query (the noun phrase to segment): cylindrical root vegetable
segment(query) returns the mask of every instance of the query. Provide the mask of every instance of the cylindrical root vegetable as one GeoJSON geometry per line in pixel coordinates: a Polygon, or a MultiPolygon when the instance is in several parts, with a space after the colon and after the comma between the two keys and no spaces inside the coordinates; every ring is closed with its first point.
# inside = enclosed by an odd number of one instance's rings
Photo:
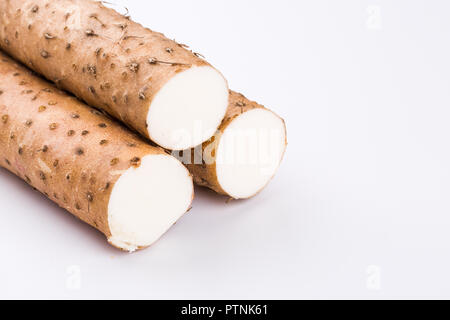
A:
{"type": "Polygon", "coordinates": [[[226,116],[215,136],[190,152],[183,152],[181,155],[193,175],[196,183],[210,188],[221,194],[223,194],[235,199],[242,199],[249,198],[255,195],[265,187],[275,174],[283,157],[287,144],[285,123],[281,118],[271,111],[235,92],[230,91],[230,102],[226,116]]]}
{"type": "Polygon", "coordinates": [[[167,154],[160,148],[150,146],[138,137],[107,117],[54,87],[0,53],[0,165],[17,175],[62,207],[105,234],[111,244],[121,249],[130,251],[149,246],[157,240],[189,209],[193,196],[193,182],[188,170],[175,158],[167,154]]]}
{"type": "Polygon", "coordinates": [[[0,47],[14,57],[63,88],[73,93],[91,105],[106,111],[166,149],[181,150],[194,147],[209,139],[219,126],[225,114],[228,102],[228,87],[226,81],[219,72],[184,45],[168,39],[162,34],[149,30],[98,2],[90,0],[1,0],[0,5],[0,47]]]}

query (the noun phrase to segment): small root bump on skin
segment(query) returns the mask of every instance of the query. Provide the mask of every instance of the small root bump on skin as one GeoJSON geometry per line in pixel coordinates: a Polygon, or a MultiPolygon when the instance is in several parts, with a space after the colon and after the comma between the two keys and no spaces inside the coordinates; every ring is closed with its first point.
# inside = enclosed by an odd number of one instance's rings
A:
{"type": "Polygon", "coordinates": [[[110,161],[110,165],[113,166],[117,165],[119,163],[119,159],[118,158],[114,158],[110,161]]]}
{"type": "Polygon", "coordinates": [[[90,29],[88,29],[86,30],[85,31],[86,36],[91,37],[96,37],[99,35],[95,33],[94,30],[90,29]]]}
{"type": "Polygon", "coordinates": [[[131,72],[136,73],[139,71],[139,63],[133,62],[129,64],[128,67],[128,68],[131,72]]]}
{"type": "Polygon", "coordinates": [[[77,148],[75,151],[76,155],[80,156],[83,155],[84,155],[84,150],[81,148],[77,148]]]}
{"type": "Polygon", "coordinates": [[[152,57],[148,59],[148,63],[152,65],[161,64],[163,64],[171,66],[188,66],[190,67],[192,65],[188,64],[181,63],[175,62],[169,62],[160,60],[154,57],[152,57]]]}
{"type": "Polygon", "coordinates": [[[199,58],[205,59],[205,56],[199,53],[195,52],[193,52],[194,55],[199,58]]]}
{"type": "Polygon", "coordinates": [[[46,59],[50,57],[50,55],[47,51],[43,50],[42,49],[41,54],[40,52],[42,58],[46,59]]]}
{"type": "Polygon", "coordinates": [[[130,160],[130,164],[134,167],[139,167],[141,162],[141,159],[139,157],[135,157],[130,160]]]}
{"type": "Polygon", "coordinates": [[[49,33],[44,33],[44,35],[45,39],[50,40],[55,39],[56,37],[49,33]]]}
{"type": "Polygon", "coordinates": [[[49,129],[52,130],[52,131],[57,129],[58,128],[58,124],[56,123],[52,123],[49,125],[49,129]]]}
{"type": "Polygon", "coordinates": [[[93,86],[89,86],[88,89],[91,94],[96,95],[96,91],[94,87],[93,86]]]}
{"type": "Polygon", "coordinates": [[[110,185],[110,182],[107,182],[105,186],[101,189],[101,191],[105,191],[109,189],[110,185]]]}
{"type": "Polygon", "coordinates": [[[142,39],[145,37],[139,36],[127,35],[123,37],[122,40],[135,39],[142,39]]]}

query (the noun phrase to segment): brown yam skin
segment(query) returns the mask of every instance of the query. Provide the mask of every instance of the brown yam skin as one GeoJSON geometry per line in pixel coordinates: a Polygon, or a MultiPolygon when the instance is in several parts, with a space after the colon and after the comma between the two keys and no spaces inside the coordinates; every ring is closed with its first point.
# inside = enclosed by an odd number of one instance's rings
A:
{"type": "Polygon", "coordinates": [[[215,135],[209,140],[202,144],[201,148],[191,149],[191,158],[187,161],[191,163],[186,165],[193,176],[195,183],[201,186],[207,187],[215,191],[220,194],[231,197],[227,192],[223,190],[218,180],[216,172],[216,164],[215,159],[216,155],[215,151],[219,144],[221,135],[223,134],[232,121],[242,114],[251,110],[259,108],[266,109],[265,107],[255,102],[248,99],[243,95],[239,93],[230,90],[229,103],[225,117],[215,135]],[[203,159],[202,164],[195,163],[195,159],[203,159]],[[197,154],[201,151],[202,155],[197,154]]]}
{"type": "Polygon", "coordinates": [[[103,110],[138,131],[145,137],[149,138],[146,121],[150,103],[165,83],[178,73],[184,71],[193,66],[204,66],[208,64],[185,46],[167,38],[162,34],[150,30],[98,2],[89,0],[0,0],[0,47],[13,57],[57,84],[57,86],[71,92],[89,104],[103,110]]]}
{"type": "Polygon", "coordinates": [[[150,146],[114,121],[56,88],[38,77],[0,52],[0,165],[21,178],[66,210],[99,230],[109,238],[111,234],[108,223],[108,204],[111,192],[121,173],[131,167],[138,167],[142,158],[147,155],[163,153],[162,149],[150,146]]]}

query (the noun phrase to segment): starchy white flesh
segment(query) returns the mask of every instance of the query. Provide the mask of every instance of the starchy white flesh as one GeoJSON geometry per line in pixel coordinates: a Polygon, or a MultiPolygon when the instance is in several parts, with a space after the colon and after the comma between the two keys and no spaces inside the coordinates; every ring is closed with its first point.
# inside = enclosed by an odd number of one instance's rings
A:
{"type": "Polygon", "coordinates": [[[166,83],[162,89],[157,93],[150,106],[147,118],[148,132],[151,139],[164,148],[174,150],[181,150],[194,147],[209,139],[215,132],[224,117],[228,103],[228,88],[226,80],[217,70],[208,66],[193,67],[175,76],[166,83]]]}
{"type": "Polygon", "coordinates": [[[218,181],[223,190],[235,199],[244,199],[253,196],[264,188],[274,175],[282,159],[286,146],[286,135],[284,123],[280,118],[270,111],[265,109],[253,109],[239,116],[229,124],[221,138],[217,149],[216,172],[218,181]]]}
{"type": "Polygon", "coordinates": [[[113,188],[108,206],[108,218],[111,236],[108,240],[115,246],[131,252],[142,247],[147,247],[155,242],[188,210],[193,198],[193,185],[191,177],[186,168],[176,159],[167,155],[150,155],[143,158],[141,164],[138,168],[131,168],[121,175],[113,188]]]}

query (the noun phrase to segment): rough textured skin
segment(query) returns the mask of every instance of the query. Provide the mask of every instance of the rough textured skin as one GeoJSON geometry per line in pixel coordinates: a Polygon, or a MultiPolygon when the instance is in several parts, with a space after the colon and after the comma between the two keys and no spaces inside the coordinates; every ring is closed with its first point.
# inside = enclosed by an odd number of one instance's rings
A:
{"type": "Polygon", "coordinates": [[[111,234],[108,223],[108,203],[113,186],[123,172],[133,166],[137,168],[140,164],[140,159],[149,154],[162,154],[164,150],[147,145],[144,141],[98,111],[89,107],[36,76],[0,52],[0,165],[21,178],[63,208],[102,232],[109,238],[111,234]]]}
{"type": "Polygon", "coordinates": [[[242,114],[251,110],[259,108],[267,109],[265,107],[253,101],[248,100],[244,95],[230,90],[229,104],[226,115],[217,132],[211,139],[203,143],[201,148],[196,148],[191,150],[191,159],[189,159],[191,164],[187,164],[187,166],[194,178],[195,183],[201,186],[207,187],[223,195],[230,196],[222,188],[218,180],[216,172],[215,151],[219,144],[221,135],[223,134],[232,121],[242,114]],[[195,159],[203,159],[203,164],[196,164],[195,159]]]}
{"type": "Polygon", "coordinates": [[[91,0],[0,0],[0,47],[10,55],[63,88],[71,92],[89,104],[103,110],[138,131],[145,137],[149,138],[146,121],[149,107],[152,100],[165,83],[178,73],[191,67],[208,65],[199,55],[188,50],[186,46],[166,38],[163,34],[151,31],[99,3],[91,0]]]}

